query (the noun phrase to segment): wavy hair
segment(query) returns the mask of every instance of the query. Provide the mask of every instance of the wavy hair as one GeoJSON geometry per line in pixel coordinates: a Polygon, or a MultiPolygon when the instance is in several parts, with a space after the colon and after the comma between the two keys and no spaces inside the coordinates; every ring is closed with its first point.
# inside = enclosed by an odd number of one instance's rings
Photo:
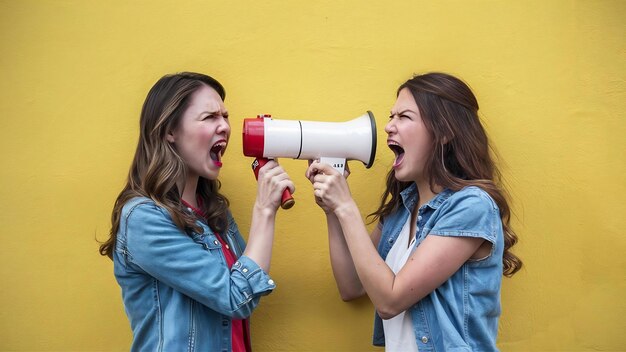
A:
{"type": "MultiPolygon", "coordinates": [[[[456,77],[443,73],[434,72],[415,76],[407,81],[398,88],[397,94],[406,87],[412,93],[426,128],[432,136],[432,152],[426,161],[425,172],[429,179],[431,190],[437,185],[456,191],[468,186],[476,186],[482,189],[492,197],[498,206],[504,230],[503,274],[509,278],[522,267],[522,261],[509,250],[519,239],[510,226],[510,209],[507,199],[507,193],[502,183],[502,177],[492,158],[487,135],[478,117],[478,102],[468,85],[456,77]]],[[[387,176],[386,187],[378,209],[368,216],[375,220],[383,218],[398,209],[401,199],[399,193],[412,183],[402,182],[395,179],[395,172],[392,168],[387,176]]]]}
{"type": "MultiPolygon", "coordinates": [[[[176,226],[188,234],[192,231],[201,231],[196,222],[196,216],[185,211],[181,199],[181,191],[178,187],[186,178],[186,165],[176,150],[166,139],[167,133],[177,127],[190,102],[192,94],[204,85],[214,88],[221,98],[225,100],[225,91],[222,85],[212,77],[203,74],[188,72],[183,72],[164,76],[158,80],[149,92],[143,105],[140,118],[140,132],[138,144],[125,186],[116,199],[111,216],[110,238],[100,245],[99,253],[112,259],[120,223],[121,209],[131,199],[137,197],[146,197],[151,199],[158,205],[167,210],[176,226]]],[[[223,231],[227,226],[227,213],[229,204],[227,198],[219,193],[220,181],[199,177],[197,193],[200,198],[208,225],[215,231],[223,231]]]]}

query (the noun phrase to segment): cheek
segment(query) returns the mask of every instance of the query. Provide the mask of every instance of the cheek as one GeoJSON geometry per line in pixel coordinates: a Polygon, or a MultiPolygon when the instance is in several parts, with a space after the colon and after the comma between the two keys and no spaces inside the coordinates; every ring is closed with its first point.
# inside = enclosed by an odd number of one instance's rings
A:
{"type": "Polygon", "coordinates": [[[420,163],[425,162],[430,154],[432,153],[432,149],[429,141],[425,140],[417,140],[416,138],[415,143],[412,144],[410,148],[412,148],[414,157],[413,159],[420,163]]]}
{"type": "Polygon", "coordinates": [[[431,154],[433,153],[433,149],[430,140],[425,140],[420,144],[422,144],[421,148],[422,148],[424,158],[425,158],[431,154]]]}
{"type": "Polygon", "coordinates": [[[212,139],[212,133],[205,130],[197,130],[192,133],[189,133],[184,136],[184,141],[185,149],[190,153],[195,154],[201,152],[199,151],[207,150],[210,148],[209,144],[212,139]]]}
{"type": "Polygon", "coordinates": [[[419,145],[421,150],[425,153],[431,153],[433,148],[432,147],[432,139],[429,134],[423,126],[422,127],[416,135],[415,138],[419,145]]]}
{"type": "Polygon", "coordinates": [[[197,139],[199,143],[207,143],[211,141],[214,135],[214,130],[207,128],[203,128],[198,131],[197,135],[197,139]]]}

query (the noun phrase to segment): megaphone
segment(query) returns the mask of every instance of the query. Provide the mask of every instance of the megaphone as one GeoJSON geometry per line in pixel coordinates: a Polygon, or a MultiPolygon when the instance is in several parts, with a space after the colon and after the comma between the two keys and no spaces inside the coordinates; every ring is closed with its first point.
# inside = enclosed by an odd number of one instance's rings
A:
{"type": "MultiPolygon", "coordinates": [[[[346,160],[360,160],[368,169],[373,165],[376,152],[376,124],[372,112],[368,112],[352,120],[344,122],[328,122],[293,120],[282,120],[274,119],[269,115],[259,115],[255,118],[244,119],[243,126],[243,151],[245,156],[255,157],[252,167],[258,178],[258,168],[262,167],[268,159],[283,157],[298,159],[317,159],[330,165],[342,174],[345,168],[346,160]]],[[[281,206],[285,209],[290,208],[294,203],[293,199],[286,188],[281,206]]]]}

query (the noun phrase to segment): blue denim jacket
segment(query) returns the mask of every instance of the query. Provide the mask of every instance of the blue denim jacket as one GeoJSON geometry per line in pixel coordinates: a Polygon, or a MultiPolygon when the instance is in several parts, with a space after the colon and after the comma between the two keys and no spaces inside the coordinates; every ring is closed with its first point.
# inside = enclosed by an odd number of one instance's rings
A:
{"type": "MultiPolygon", "coordinates": [[[[489,195],[479,188],[471,186],[456,192],[447,189],[437,195],[418,210],[415,247],[419,246],[427,235],[474,237],[482,238],[492,243],[491,253],[485,258],[478,260],[469,260],[443,284],[410,308],[417,345],[420,352],[441,351],[497,351],[496,341],[500,309],[500,290],[502,275],[502,260],[504,243],[503,230],[498,207],[489,195]]],[[[384,260],[418,200],[416,185],[413,184],[401,192],[402,203],[397,211],[383,219],[382,235],[378,247],[379,253],[384,260]]],[[[382,347],[385,341],[381,318],[376,313],[375,318],[373,344],[382,347]]]]}
{"type": "Polygon", "coordinates": [[[131,200],[123,207],[113,260],[115,276],[121,288],[125,308],[133,333],[132,351],[231,351],[231,318],[239,319],[248,317],[257,305],[261,296],[268,294],[276,287],[273,281],[252,259],[241,255],[245,247],[244,241],[232,216],[228,214],[228,230],[224,237],[239,258],[232,267],[228,268],[220,243],[213,232],[205,223],[198,222],[203,231],[189,236],[176,227],[167,211],[149,199],[139,197],[131,200]]]}

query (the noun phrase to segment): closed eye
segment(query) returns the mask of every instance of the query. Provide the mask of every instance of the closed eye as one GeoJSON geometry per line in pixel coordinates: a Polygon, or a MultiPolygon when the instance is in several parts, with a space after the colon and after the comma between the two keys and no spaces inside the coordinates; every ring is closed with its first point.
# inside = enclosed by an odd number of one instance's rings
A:
{"type": "Polygon", "coordinates": [[[400,119],[401,118],[405,118],[412,119],[411,117],[405,114],[401,114],[397,115],[391,115],[389,117],[390,120],[394,118],[396,116],[400,119]]]}
{"type": "Polygon", "coordinates": [[[223,115],[215,113],[214,114],[210,114],[203,117],[203,120],[212,119],[214,119],[220,117],[220,116],[224,118],[224,119],[228,119],[229,115],[227,114],[223,114],[223,115]]]}

